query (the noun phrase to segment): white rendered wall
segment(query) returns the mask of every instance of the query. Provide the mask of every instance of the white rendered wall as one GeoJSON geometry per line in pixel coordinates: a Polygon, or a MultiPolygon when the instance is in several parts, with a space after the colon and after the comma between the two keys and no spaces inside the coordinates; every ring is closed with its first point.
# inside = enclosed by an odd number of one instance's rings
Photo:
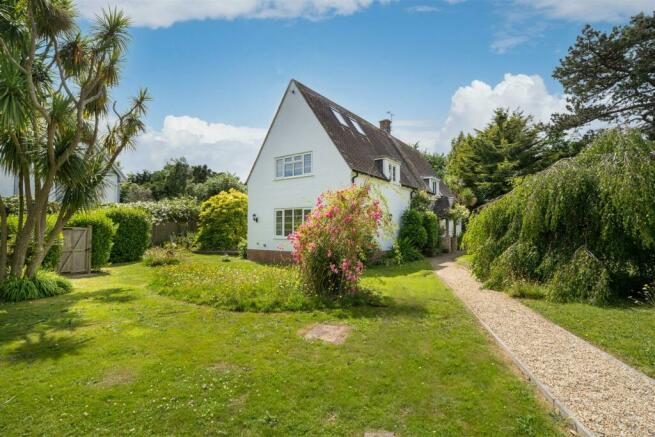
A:
{"type": "MultiPolygon", "coordinates": [[[[396,239],[399,229],[400,219],[403,213],[409,206],[411,198],[411,189],[375,178],[365,175],[359,175],[356,179],[356,183],[361,184],[367,183],[371,186],[373,195],[384,199],[384,204],[386,204],[387,210],[391,215],[392,227],[385,235],[378,239],[380,249],[386,251],[392,249],[394,240],[396,239]]],[[[403,169],[401,165],[400,172],[402,173],[403,169]]]]}
{"type": "Polygon", "coordinates": [[[295,85],[291,82],[248,180],[248,249],[291,251],[291,244],[283,237],[275,237],[275,209],[290,208],[312,208],[315,204],[317,197],[326,190],[346,187],[351,184],[351,171],[295,85]],[[312,151],[312,175],[286,179],[275,179],[275,157],[312,151]],[[258,217],[257,223],[253,219],[253,213],[258,217]]]}

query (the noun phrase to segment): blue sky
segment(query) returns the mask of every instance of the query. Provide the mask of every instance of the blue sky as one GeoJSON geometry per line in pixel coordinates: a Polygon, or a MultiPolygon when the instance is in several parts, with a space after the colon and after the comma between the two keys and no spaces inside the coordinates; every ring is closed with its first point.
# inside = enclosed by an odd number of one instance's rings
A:
{"type": "Polygon", "coordinates": [[[121,159],[126,171],[160,168],[167,159],[185,156],[193,163],[206,163],[216,170],[228,170],[245,177],[289,79],[295,78],[374,123],[390,111],[394,114],[394,134],[407,141],[419,141],[426,149],[447,152],[451,138],[460,131],[484,126],[495,106],[518,107],[542,120],[565,106],[561,88],[550,74],[586,22],[603,29],[626,22],[632,13],[655,10],[655,0],[496,0],[492,1],[420,0],[207,0],[201,1],[169,0],[77,0],[83,21],[109,4],[123,9],[133,18],[132,41],[120,88],[113,93],[120,103],[142,86],[147,86],[154,98],[147,119],[148,131],[140,140],[138,149],[121,159]]]}

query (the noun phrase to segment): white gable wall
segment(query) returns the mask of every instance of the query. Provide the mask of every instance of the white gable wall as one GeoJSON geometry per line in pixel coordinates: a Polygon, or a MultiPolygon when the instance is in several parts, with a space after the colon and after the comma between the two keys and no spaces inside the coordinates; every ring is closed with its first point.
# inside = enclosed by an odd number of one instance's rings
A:
{"type": "MultiPolygon", "coordinates": [[[[391,183],[380,179],[360,174],[355,180],[357,184],[369,184],[371,187],[371,192],[373,196],[378,196],[384,198],[387,210],[391,214],[392,228],[378,238],[378,244],[383,251],[391,250],[398,233],[401,215],[409,206],[411,198],[411,189],[400,185],[391,183]]],[[[400,172],[402,173],[403,169],[400,165],[400,172]]]]}
{"type": "Polygon", "coordinates": [[[320,194],[326,190],[346,187],[351,184],[351,170],[294,84],[291,83],[285,95],[248,180],[248,249],[255,250],[291,251],[291,243],[284,238],[275,238],[275,209],[292,208],[312,208],[320,194]],[[312,151],[312,175],[293,178],[275,180],[275,157],[312,151]],[[257,215],[258,221],[254,221],[253,214],[257,215]]]}

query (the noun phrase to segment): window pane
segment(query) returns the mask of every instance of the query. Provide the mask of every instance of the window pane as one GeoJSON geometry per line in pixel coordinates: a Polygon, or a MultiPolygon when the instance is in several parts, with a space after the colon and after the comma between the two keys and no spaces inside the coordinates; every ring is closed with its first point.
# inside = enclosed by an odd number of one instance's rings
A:
{"type": "Polygon", "coordinates": [[[305,220],[307,220],[308,217],[311,211],[310,209],[304,209],[303,212],[303,224],[305,220]]]}
{"type": "Polygon", "coordinates": [[[294,161],[302,161],[302,155],[297,155],[295,156],[294,157],[294,161]]]}
{"type": "Polygon", "coordinates": [[[284,172],[284,176],[287,177],[293,176],[293,163],[286,163],[285,166],[284,172]]]}
{"type": "Polygon", "coordinates": [[[312,155],[310,154],[305,154],[304,157],[304,173],[306,173],[307,174],[312,172],[312,155]]]}
{"type": "Polygon", "coordinates": [[[293,219],[292,210],[289,209],[284,211],[284,236],[286,236],[290,235],[293,231],[293,219]]]}
{"type": "Polygon", "coordinates": [[[283,170],[284,166],[283,161],[282,159],[277,159],[276,162],[276,177],[282,177],[283,175],[283,170]]]}
{"type": "Polygon", "coordinates": [[[285,163],[292,162],[292,157],[286,157],[285,159],[285,163]]]}
{"type": "Polygon", "coordinates": [[[283,211],[276,211],[276,228],[275,235],[280,236],[284,235],[283,234],[283,211]]]}
{"type": "Polygon", "coordinates": [[[302,213],[303,213],[302,209],[295,209],[294,212],[294,231],[296,231],[303,221],[303,217],[302,213]]]}
{"type": "Polygon", "coordinates": [[[294,165],[294,170],[293,172],[294,176],[298,176],[303,174],[303,163],[301,162],[295,162],[294,165]]]}

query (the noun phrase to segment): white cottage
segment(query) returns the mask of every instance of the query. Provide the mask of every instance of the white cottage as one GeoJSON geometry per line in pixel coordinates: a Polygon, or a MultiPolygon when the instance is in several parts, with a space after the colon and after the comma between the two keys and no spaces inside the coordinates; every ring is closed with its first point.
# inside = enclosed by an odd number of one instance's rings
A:
{"type": "MultiPolygon", "coordinates": [[[[104,187],[100,203],[104,204],[120,203],[120,185],[127,179],[118,166],[114,166],[108,171],[104,181],[104,187]]],[[[18,176],[13,174],[7,173],[0,170],[0,195],[6,197],[17,196],[19,192],[18,185],[18,176]]],[[[57,195],[56,190],[52,190],[50,194],[51,200],[57,200],[57,195]]]]}
{"type": "MultiPolygon", "coordinates": [[[[381,120],[379,128],[348,110],[296,81],[291,80],[248,177],[248,258],[256,261],[275,262],[288,260],[291,246],[287,238],[304,220],[321,193],[327,190],[343,188],[354,184],[369,183],[384,197],[396,228],[402,214],[409,206],[412,195],[419,190],[426,190],[434,196],[436,205],[443,209],[445,203],[452,207],[454,196],[437,176],[431,166],[418,151],[391,135],[391,120],[381,120]]],[[[380,250],[386,251],[391,249],[395,235],[379,241],[380,250]]]]}

